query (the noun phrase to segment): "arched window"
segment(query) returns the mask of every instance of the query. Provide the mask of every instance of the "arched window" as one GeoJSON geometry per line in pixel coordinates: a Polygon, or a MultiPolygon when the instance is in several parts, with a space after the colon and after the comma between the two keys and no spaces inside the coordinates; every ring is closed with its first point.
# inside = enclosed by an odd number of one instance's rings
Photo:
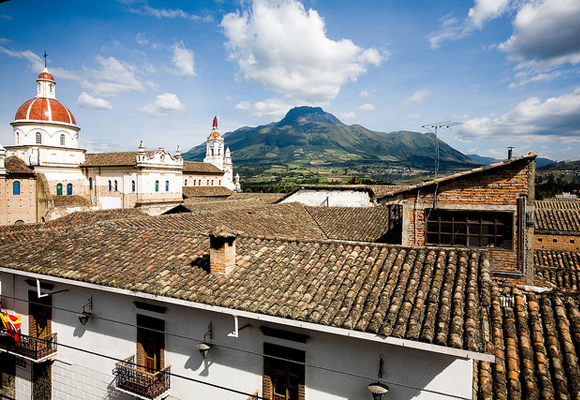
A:
{"type": "Polygon", "coordinates": [[[221,186],[221,180],[218,180],[218,186],[221,186]]]}
{"type": "Polygon", "coordinates": [[[20,182],[18,181],[14,181],[13,184],[13,195],[20,195],[20,182]]]}
{"type": "Polygon", "coordinates": [[[73,187],[72,183],[68,183],[67,186],[67,195],[69,196],[73,194],[73,187]]]}
{"type": "Polygon", "coordinates": [[[62,184],[60,183],[58,183],[56,187],[56,192],[57,196],[62,196],[62,184]]]}
{"type": "Polygon", "coordinates": [[[187,186],[188,181],[186,178],[185,181],[184,186],[187,186]]]}
{"type": "Polygon", "coordinates": [[[108,182],[108,187],[109,191],[112,191],[112,183],[110,179],[108,182]]]}
{"type": "Polygon", "coordinates": [[[211,182],[211,186],[215,185],[214,184],[214,180],[212,178],[211,182]]]}
{"type": "Polygon", "coordinates": [[[169,191],[169,181],[166,181],[165,186],[165,190],[168,191],[169,191]]]}
{"type": "Polygon", "coordinates": [[[193,186],[196,186],[196,181],[194,178],[193,182],[193,186]]]}
{"type": "Polygon", "coordinates": [[[207,186],[209,186],[209,182],[211,181],[207,180],[206,185],[207,186]]]}
{"type": "Polygon", "coordinates": [[[114,182],[114,190],[117,191],[118,191],[118,184],[116,179],[114,182]]]}
{"type": "Polygon", "coordinates": [[[202,184],[202,180],[200,179],[198,183],[198,186],[201,186],[202,184]]]}
{"type": "Polygon", "coordinates": [[[136,185],[135,180],[132,180],[132,192],[135,192],[136,188],[136,185]]]}
{"type": "Polygon", "coordinates": [[[60,145],[64,146],[65,144],[65,136],[66,135],[62,134],[60,136],[60,145]]]}
{"type": "Polygon", "coordinates": [[[89,177],[89,189],[92,190],[93,188],[93,182],[92,177],[89,177]]]}
{"type": "Polygon", "coordinates": [[[36,144],[42,144],[42,136],[40,132],[36,132],[35,136],[36,140],[36,144]]]}
{"type": "Polygon", "coordinates": [[[19,133],[17,132],[15,136],[15,144],[19,144],[19,133]]]}
{"type": "Polygon", "coordinates": [[[155,191],[158,192],[159,190],[159,182],[157,179],[155,182],[155,191]]]}

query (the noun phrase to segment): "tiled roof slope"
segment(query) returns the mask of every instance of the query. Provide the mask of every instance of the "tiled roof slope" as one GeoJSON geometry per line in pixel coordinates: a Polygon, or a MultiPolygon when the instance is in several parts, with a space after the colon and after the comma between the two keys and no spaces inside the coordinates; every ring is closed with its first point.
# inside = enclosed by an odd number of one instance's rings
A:
{"type": "Polygon", "coordinates": [[[5,167],[8,174],[17,174],[34,175],[34,170],[27,166],[25,162],[18,157],[14,156],[10,156],[5,159],[5,167]]]}
{"type": "Polygon", "coordinates": [[[385,206],[364,208],[358,207],[317,207],[305,206],[306,209],[312,216],[329,239],[361,241],[379,241],[385,243],[390,243],[389,232],[393,231],[392,222],[400,218],[400,212],[397,212],[398,208],[385,206]]]}
{"type": "Polygon", "coordinates": [[[538,294],[514,288],[505,288],[493,287],[490,320],[491,341],[487,346],[495,351],[495,363],[475,362],[473,399],[580,399],[580,372],[578,361],[580,346],[580,299],[576,296],[570,296],[559,293],[550,293],[538,294]]]}
{"type": "Polygon", "coordinates": [[[203,162],[183,161],[183,173],[204,173],[219,174],[223,176],[224,172],[217,167],[212,164],[203,162]]]}
{"type": "Polygon", "coordinates": [[[127,219],[142,217],[146,217],[149,216],[139,209],[134,208],[132,209],[115,209],[91,211],[76,212],[68,214],[62,217],[49,221],[44,224],[46,228],[62,228],[67,229],[82,226],[88,226],[100,221],[127,219]]]}
{"type": "Polygon", "coordinates": [[[544,286],[564,290],[580,290],[580,253],[557,250],[534,250],[534,285],[539,286],[544,286]]]}
{"type": "Polygon", "coordinates": [[[91,204],[89,199],[83,196],[77,195],[69,195],[65,196],[53,196],[54,206],[56,207],[79,206],[88,206],[91,204]]]}
{"type": "Polygon", "coordinates": [[[184,198],[197,197],[227,197],[231,195],[233,191],[225,187],[221,186],[182,186],[182,193],[184,198]]]}
{"type": "Polygon", "coordinates": [[[568,235],[575,234],[580,235],[580,210],[558,209],[541,209],[535,211],[535,231],[541,233],[547,233],[564,234],[568,235]]]}
{"type": "Polygon", "coordinates": [[[327,239],[323,232],[302,205],[295,203],[288,204],[263,206],[244,208],[222,209],[213,209],[209,211],[198,211],[190,213],[164,215],[153,218],[127,220],[119,222],[128,227],[144,229],[156,229],[187,230],[194,233],[208,234],[217,226],[224,226],[232,230],[243,232],[248,235],[272,238],[317,239],[327,239]]]}
{"type": "MultiPolygon", "coordinates": [[[[90,153],[85,155],[85,161],[82,165],[82,167],[115,166],[135,166],[138,153],[136,150],[132,152],[102,153],[90,153]]],[[[145,153],[149,156],[154,153],[150,151],[145,153]]]]}
{"type": "Polygon", "coordinates": [[[395,192],[393,192],[379,198],[392,196],[400,193],[413,191],[417,189],[421,189],[425,187],[436,185],[446,182],[467,177],[470,175],[479,174],[485,172],[491,172],[495,169],[503,167],[512,164],[524,161],[528,162],[533,160],[537,157],[537,153],[531,152],[529,154],[522,156],[509,159],[496,163],[475,168],[467,171],[459,172],[455,174],[435,179],[407,187],[395,192]]]}
{"type": "Polygon", "coordinates": [[[53,230],[45,229],[44,224],[38,223],[33,224],[14,225],[6,226],[0,226],[0,246],[5,244],[14,243],[31,240],[37,238],[46,236],[52,234],[53,230]]]}
{"type": "Polygon", "coordinates": [[[108,222],[42,239],[42,247],[34,240],[0,247],[0,265],[4,267],[112,287],[312,323],[424,342],[459,349],[482,352],[484,348],[482,333],[482,316],[489,301],[490,276],[487,253],[473,250],[432,249],[343,242],[305,241],[243,237],[236,239],[236,266],[234,272],[226,276],[207,273],[209,238],[184,230],[130,228],[116,222],[108,222]]]}
{"type": "Polygon", "coordinates": [[[576,200],[572,201],[568,200],[543,200],[541,201],[535,201],[534,205],[536,210],[551,209],[555,210],[560,209],[576,210],[580,210],[580,201],[576,200]]]}

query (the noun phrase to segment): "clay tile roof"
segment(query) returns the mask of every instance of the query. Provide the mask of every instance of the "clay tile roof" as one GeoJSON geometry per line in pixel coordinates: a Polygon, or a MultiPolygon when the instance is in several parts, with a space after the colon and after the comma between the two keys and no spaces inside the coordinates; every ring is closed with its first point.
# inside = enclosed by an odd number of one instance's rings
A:
{"type": "Polygon", "coordinates": [[[534,250],[534,285],[539,286],[544,286],[564,290],[580,290],[580,253],[557,250],[534,250]]]}
{"type": "Polygon", "coordinates": [[[535,230],[539,233],[563,234],[570,235],[580,235],[580,210],[560,209],[537,209],[535,212],[535,230]]]}
{"type": "Polygon", "coordinates": [[[396,195],[400,193],[412,191],[426,187],[435,185],[457,179],[462,179],[471,175],[486,172],[490,172],[495,169],[510,165],[518,162],[525,161],[529,162],[533,160],[537,157],[537,153],[531,151],[529,154],[522,156],[509,159],[496,163],[479,167],[466,171],[443,177],[407,187],[401,190],[393,192],[379,198],[379,199],[396,195]]]}
{"type": "MultiPolygon", "coordinates": [[[[135,166],[138,153],[137,150],[133,152],[102,153],[86,154],[85,161],[82,165],[82,167],[116,166],[135,166]]],[[[146,152],[148,156],[154,152],[150,152],[146,152]]]]}
{"type": "Polygon", "coordinates": [[[535,201],[534,205],[537,211],[538,210],[551,209],[555,210],[559,209],[580,210],[580,201],[576,200],[557,200],[551,199],[549,200],[535,201]]]}
{"type": "Polygon", "coordinates": [[[59,122],[76,126],[76,121],[73,115],[67,107],[55,99],[43,97],[37,97],[27,101],[19,107],[15,115],[15,121],[26,120],[40,121],[55,122],[59,122]]]}
{"type": "Polygon", "coordinates": [[[578,361],[580,354],[580,300],[577,295],[572,296],[559,293],[540,293],[526,292],[517,288],[507,288],[493,287],[489,331],[491,336],[486,345],[495,352],[495,363],[491,363],[479,361],[474,364],[474,399],[580,399],[580,372],[578,361]]]}
{"type": "Polygon", "coordinates": [[[5,159],[5,167],[8,174],[17,174],[34,175],[34,170],[26,165],[24,161],[19,158],[15,156],[10,156],[5,159]]]}
{"type": "Polygon", "coordinates": [[[54,196],[53,198],[55,207],[60,207],[81,206],[87,206],[91,204],[89,199],[83,196],[77,195],[68,195],[66,196],[54,196]]]}
{"type": "Polygon", "coordinates": [[[329,239],[394,243],[394,237],[391,236],[397,232],[395,225],[401,220],[400,207],[390,207],[386,206],[365,208],[357,207],[313,207],[305,206],[306,210],[310,213],[329,239]]]}
{"type": "Polygon", "coordinates": [[[227,197],[234,193],[233,191],[225,187],[221,186],[182,186],[182,193],[184,198],[197,197],[227,197]]]}
{"type": "Polygon", "coordinates": [[[183,161],[183,173],[202,173],[219,174],[223,175],[224,172],[212,164],[203,162],[183,161]]]}
{"type": "Polygon", "coordinates": [[[269,239],[242,235],[236,239],[236,268],[229,276],[209,274],[207,270],[209,239],[206,235],[195,235],[182,223],[175,230],[166,216],[104,222],[70,232],[62,232],[42,239],[42,246],[34,240],[0,246],[0,266],[155,295],[289,319],[483,353],[482,317],[489,302],[491,281],[487,253],[483,251],[401,247],[380,244],[311,240],[269,239]],[[147,220],[147,224],[138,226],[130,223],[147,220]],[[156,219],[160,225],[151,224],[156,219]]]}

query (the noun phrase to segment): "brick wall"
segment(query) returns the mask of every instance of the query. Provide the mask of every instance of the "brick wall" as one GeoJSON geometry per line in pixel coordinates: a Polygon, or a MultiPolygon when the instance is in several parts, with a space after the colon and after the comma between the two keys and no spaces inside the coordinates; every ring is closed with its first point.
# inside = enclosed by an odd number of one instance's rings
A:
{"type": "Polygon", "coordinates": [[[534,249],[552,250],[573,251],[580,251],[580,236],[566,235],[562,235],[539,233],[536,232],[534,236],[534,249]]]}
{"type": "Polygon", "coordinates": [[[236,253],[235,248],[235,237],[220,237],[210,236],[210,272],[213,274],[227,274],[234,270],[236,253]]]}
{"type": "MultiPolygon", "coordinates": [[[[421,246],[425,245],[426,217],[427,210],[434,208],[457,211],[492,212],[513,212],[512,249],[489,249],[492,263],[491,268],[497,271],[514,272],[519,271],[518,246],[518,197],[525,196],[530,200],[534,199],[533,188],[534,164],[527,159],[486,171],[443,181],[437,185],[431,185],[404,193],[393,198],[387,199],[384,203],[402,203],[404,207],[403,216],[407,219],[403,224],[403,245],[414,245],[421,246]]],[[[532,250],[533,227],[527,227],[522,233],[524,238],[527,251],[532,250]]],[[[528,211],[533,211],[533,205],[528,202],[528,211]]]]}

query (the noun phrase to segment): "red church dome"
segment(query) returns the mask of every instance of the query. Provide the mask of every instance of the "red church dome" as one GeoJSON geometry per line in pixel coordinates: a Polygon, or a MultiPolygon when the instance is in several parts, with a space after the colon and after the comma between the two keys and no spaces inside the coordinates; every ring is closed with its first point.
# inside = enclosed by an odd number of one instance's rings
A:
{"type": "Polygon", "coordinates": [[[50,74],[46,68],[39,74],[38,79],[43,80],[49,80],[54,81],[54,77],[50,74]]]}
{"type": "MultiPolygon", "coordinates": [[[[36,97],[22,104],[16,113],[15,118],[15,122],[25,120],[41,121],[63,123],[74,125],[76,125],[76,121],[73,115],[67,107],[55,99],[43,97],[36,97]]],[[[51,78],[53,77],[49,74],[48,74],[51,78]]],[[[42,75],[46,73],[41,73],[42,75]]]]}

